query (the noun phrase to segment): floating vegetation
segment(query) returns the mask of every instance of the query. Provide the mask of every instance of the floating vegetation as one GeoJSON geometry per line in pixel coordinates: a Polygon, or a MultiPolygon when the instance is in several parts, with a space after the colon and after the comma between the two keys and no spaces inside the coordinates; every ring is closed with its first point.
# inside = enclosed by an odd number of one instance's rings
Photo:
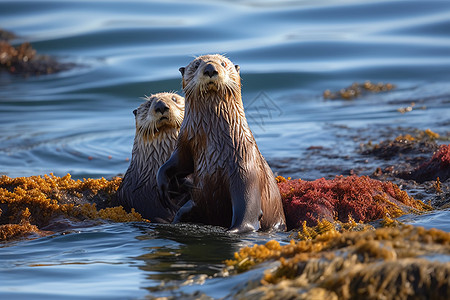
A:
{"type": "Polygon", "coordinates": [[[67,70],[76,66],[72,63],[61,63],[48,56],[42,55],[38,55],[35,49],[28,43],[24,43],[17,46],[12,45],[8,42],[16,37],[10,32],[0,30],[0,70],[3,69],[12,74],[32,75],[49,74],[62,71],[67,70]]]}
{"type": "Polygon", "coordinates": [[[450,233],[434,229],[427,230],[409,225],[401,225],[394,227],[371,229],[367,226],[358,231],[338,230],[331,228],[311,239],[297,241],[293,240],[288,244],[283,246],[273,240],[265,244],[242,248],[235,255],[234,259],[225,261],[230,268],[241,273],[262,262],[278,260],[279,264],[275,269],[267,270],[259,283],[255,282],[237,293],[233,298],[252,299],[421,299],[448,299],[450,295],[450,262],[431,261],[426,258],[435,255],[450,256],[450,233]]]}
{"type": "Polygon", "coordinates": [[[62,216],[79,221],[87,219],[104,219],[119,222],[145,221],[140,215],[133,210],[129,214],[121,207],[110,207],[121,181],[120,177],[110,180],[96,179],[73,180],[69,174],[63,177],[59,177],[51,175],[12,178],[5,176],[0,176],[0,241],[37,231],[50,224],[53,219],[62,216]]]}
{"type": "Polygon", "coordinates": [[[382,141],[378,144],[374,144],[371,142],[361,145],[361,152],[365,155],[373,155],[387,160],[402,154],[409,153],[416,154],[432,153],[437,150],[439,146],[436,142],[436,140],[448,140],[448,136],[442,136],[429,129],[424,130],[418,130],[410,134],[399,135],[393,140],[382,141]]]}
{"type": "Polygon", "coordinates": [[[319,220],[325,219],[329,221],[337,220],[341,222],[348,222],[353,219],[357,222],[367,222],[387,217],[395,218],[406,213],[427,211],[433,209],[419,200],[414,199],[396,185],[390,182],[384,182],[364,176],[338,176],[334,179],[328,180],[323,178],[312,181],[304,181],[299,179],[287,180],[282,177],[277,177],[285,212],[288,229],[301,228],[304,222],[309,226],[316,226],[319,220]]]}
{"type": "Polygon", "coordinates": [[[379,176],[386,174],[396,177],[409,180],[414,180],[420,183],[427,181],[435,181],[439,177],[443,183],[450,177],[450,145],[440,145],[439,143],[450,140],[448,133],[441,135],[429,129],[424,130],[416,130],[410,133],[399,135],[395,139],[382,141],[376,144],[371,142],[360,145],[360,152],[364,155],[372,155],[386,161],[390,161],[390,165],[383,170],[379,168],[374,172],[373,176],[379,176]]]}
{"type": "Polygon", "coordinates": [[[416,107],[416,106],[415,102],[411,102],[411,104],[409,106],[398,108],[397,111],[403,114],[409,112],[413,111],[413,109],[418,109],[425,110],[426,108],[426,106],[424,106],[416,107]]]}
{"type": "Polygon", "coordinates": [[[369,81],[365,81],[364,83],[354,83],[350,86],[341,90],[333,92],[329,90],[325,90],[323,94],[324,99],[330,99],[332,100],[337,99],[352,100],[362,95],[366,92],[376,93],[389,91],[395,88],[395,85],[388,83],[379,83],[375,84],[369,81]]]}

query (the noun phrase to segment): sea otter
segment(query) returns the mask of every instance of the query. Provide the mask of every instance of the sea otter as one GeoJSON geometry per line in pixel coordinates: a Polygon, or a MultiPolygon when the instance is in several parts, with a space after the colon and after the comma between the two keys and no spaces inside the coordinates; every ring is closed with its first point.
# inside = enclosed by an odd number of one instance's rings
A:
{"type": "Polygon", "coordinates": [[[245,116],[241,95],[241,83],[238,65],[234,65],[230,60],[220,55],[205,55],[196,58],[185,68],[180,68],[183,88],[186,100],[184,120],[182,124],[175,149],[170,158],[158,171],[157,180],[161,197],[167,199],[170,180],[176,176],[185,176],[192,173],[193,186],[191,192],[192,202],[192,209],[186,214],[189,221],[226,227],[230,232],[241,232],[272,229],[285,230],[285,218],[280,193],[273,174],[258,148],[245,116]]]}
{"type": "Polygon", "coordinates": [[[172,222],[174,214],[183,203],[188,193],[184,191],[173,182],[171,182],[170,189],[172,193],[166,203],[161,203],[161,199],[158,197],[156,179],[157,172],[160,167],[170,156],[175,146],[179,131],[184,115],[184,98],[174,93],[158,93],[145,98],[146,101],[134,110],[136,129],[131,161],[128,169],[117,192],[117,204],[122,206],[127,210],[133,208],[145,218],[153,222],[162,223],[172,222]]]}

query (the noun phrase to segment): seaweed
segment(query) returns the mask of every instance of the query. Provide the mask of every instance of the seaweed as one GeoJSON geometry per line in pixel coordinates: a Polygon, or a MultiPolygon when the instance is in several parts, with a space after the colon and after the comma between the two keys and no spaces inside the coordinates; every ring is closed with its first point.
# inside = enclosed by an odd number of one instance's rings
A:
{"type": "Polygon", "coordinates": [[[450,233],[434,229],[426,229],[409,225],[398,225],[400,226],[374,229],[367,227],[359,231],[339,231],[332,229],[317,235],[313,240],[292,241],[286,245],[281,245],[275,241],[270,241],[265,244],[242,248],[235,255],[234,259],[226,262],[230,269],[242,272],[262,262],[278,260],[278,267],[266,271],[261,281],[249,285],[235,294],[234,298],[257,299],[405,299],[448,299],[450,295],[450,262],[440,262],[427,260],[424,256],[443,255],[450,255],[450,233]]]}
{"type": "Polygon", "coordinates": [[[17,38],[14,34],[6,31],[0,30],[0,70],[5,70],[12,74],[19,74],[27,76],[32,75],[50,74],[63,71],[68,70],[74,67],[75,63],[65,63],[59,62],[50,56],[37,54],[37,51],[32,47],[30,43],[26,42],[16,46],[11,45],[9,41],[17,38]]]}
{"type": "Polygon", "coordinates": [[[147,221],[133,210],[129,214],[121,207],[110,207],[121,181],[118,177],[109,180],[103,179],[93,179],[73,180],[69,174],[59,177],[51,175],[11,178],[5,175],[0,177],[0,241],[38,231],[51,225],[52,221],[62,216],[73,221],[82,221],[88,219],[101,219],[119,222],[147,221]]]}
{"type": "Polygon", "coordinates": [[[370,81],[366,81],[363,83],[354,83],[348,87],[342,89],[338,91],[333,92],[327,89],[323,93],[323,99],[329,99],[333,100],[337,99],[352,100],[363,95],[366,92],[378,93],[383,92],[389,91],[395,88],[395,85],[388,83],[379,83],[375,84],[370,81]]]}
{"type": "Polygon", "coordinates": [[[288,229],[300,228],[305,220],[308,226],[315,226],[319,220],[325,219],[329,221],[337,220],[343,222],[354,220],[358,222],[367,222],[380,219],[386,216],[395,218],[407,213],[431,210],[432,207],[410,197],[396,185],[390,182],[384,182],[364,176],[360,177],[353,175],[348,177],[338,176],[331,180],[323,178],[312,181],[297,180],[287,180],[281,177],[277,177],[285,212],[288,229]]]}
{"type": "Polygon", "coordinates": [[[380,143],[376,144],[369,143],[361,145],[361,153],[364,155],[373,155],[379,158],[387,160],[397,157],[401,154],[420,155],[436,151],[439,146],[435,141],[441,139],[446,139],[446,137],[442,137],[438,134],[429,129],[416,131],[412,134],[406,134],[397,136],[395,139],[382,141],[380,143]]]}

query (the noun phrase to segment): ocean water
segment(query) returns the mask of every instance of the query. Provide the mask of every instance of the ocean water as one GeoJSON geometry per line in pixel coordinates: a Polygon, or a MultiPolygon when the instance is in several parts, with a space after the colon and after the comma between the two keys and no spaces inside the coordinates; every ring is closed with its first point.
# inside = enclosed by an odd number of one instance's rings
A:
{"type": "MultiPolygon", "coordinates": [[[[31,42],[38,53],[51,55],[64,62],[77,63],[76,68],[56,74],[33,77],[13,76],[0,71],[0,173],[13,177],[53,173],[59,177],[69,173],[75,178],[108,178],[125,172],[128,166],[134,135],[133,109],[139,106],[144,95],[165,91],[182,92],[178,68],[187,65],[195,56],[210,53],[224,54],[241,67],[243,97],[248,120],[261,150],[276,174],[309,180],[343,174],[356,166],[365,165],[360,175],[371,174],[378,162],[367,162],[357,152],[359,141],[355,136],[375,141],[399,135],[397,128],[430,129],[443,135],[450,130],[450,1],[375,1],[365,0],[331,1],[122,1],[104,0],[80,1],[0,0],[0,28],[13,32],[20,37],[12,43],[31,42]],[[336,90],[365,80],[394,83],[397,89],[387,93],[370,94],[353,101],[323,99],[322,92],[327,89],[336,90]],[[310,146],[329,148],[329,155],[308,159],[310,146]],[[402,114],[397,110],[412,103],[423,108],[402,114]]],[[[242,236],[230,236],[213,227],[148,225],[142,224],[104,224],[98,226],[74,229],[63,234],[0,245],[0,299],[137,299],[181,293],[191,294],[198,290],[212,297],[224,297],[248,276],[258,276],[257,272],[226,278],[205,278],[221,271],[224,261],[242,246],[264,242],[271,238],[287,242],[287,233],[270,234],[258,233],[242,236]]],[[[404,217],[405,222],[450,231],[448,208],[420,216],[404,217]]]]}

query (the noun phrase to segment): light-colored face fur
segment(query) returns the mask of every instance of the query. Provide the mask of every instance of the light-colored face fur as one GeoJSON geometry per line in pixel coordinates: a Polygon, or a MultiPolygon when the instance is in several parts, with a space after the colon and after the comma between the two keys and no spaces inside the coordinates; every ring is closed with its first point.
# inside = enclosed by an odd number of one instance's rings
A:
{"type": "Polygon", "coordinates": [[[158,93],[144,98],[146,101],[139,106],[134,112],[136,121],[136,136],[140,138],[142,142],[150,142],[160,134],[165,131],[175,130],[178,131],[183,120],[184,114],[184,98],[174,93],[158,93]]]}
{"type": "Polygon", "coordinates": [[[160,206],[157,197],[157,192],[156,175],[158,170],[167,160],[174,150],[184,116],[184,98],[174,93],[158,93],[144,98],[145,100],[133,113],[135,114],[136,130],[132,153],[132,158],[129,166],[117,193],[120,205],[136,208],[137,212],[144,213],[145,218],[167,218],[166,222],[171,218],[170,213],[160,206]]]}
{"type": "Polygon", "coordinates": [[[214,93],[231,96],[235,98],[240,96],[240,91],[241,85],[238,65],[234,65],[229,59],[221,55],[215,54],[217,55],[206,55],[198,57],[191,62],[186,68],[179,68],[183,76],[183,88],[186,94],[186,97],[193,96],[199,96],[202,98],[211,92],[214,93]]]}
{"type": "MultiPolygon", "coordinates": [[[[239,156],[239,165],[255,161],[249,156],[254,156],[256,147],[253,136],[247,122],[241,97],[241,89],[239,67],[223,56],[217,55],[206,55],[195,58],[186,68],[179,68],[183,76],[183,85],[186,96],[186,111],[177,145],[189,145],[195,162],[195,174],[194,179],[199,179],[197,183],[202,190],[202,179],[217,174],[217,169],[226,169],[230,162],[239,156]]],[[[235,172],[236,168],[229,172],[235,172]]]]}

